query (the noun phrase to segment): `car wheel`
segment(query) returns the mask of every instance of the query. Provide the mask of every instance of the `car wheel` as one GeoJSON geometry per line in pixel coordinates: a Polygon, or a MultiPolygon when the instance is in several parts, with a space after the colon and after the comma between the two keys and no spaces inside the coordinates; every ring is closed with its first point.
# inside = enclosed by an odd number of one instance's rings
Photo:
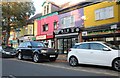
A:
{"type": "Polygon", "coordinates": [[[49,61],[55,61],[57,59],[55,58],[49,58],[49,61]]]}
{"type": "Polygon", "coordinates": [[[113,63],[112,67],[116,70],[120,72],[120,59],[117,59],[113,61],[113,63]]]}
{"type": "Polygon", "coordinates": [[[24,59],[22,57],[22,55],[19,51],[18,55],[18,59],[20,60],[24,59]]]}
{"type": "Polygon", "coordinates": [[[78,65],[78,61],[76,57],[70,57],[69,62],[70,66],[77,66],[78,65]]]}
{"type": "Polygon", "coordinates": [[[39,56],[36,52],[33,56],[33,60],[35,63],[39,62],[39,56]]]}

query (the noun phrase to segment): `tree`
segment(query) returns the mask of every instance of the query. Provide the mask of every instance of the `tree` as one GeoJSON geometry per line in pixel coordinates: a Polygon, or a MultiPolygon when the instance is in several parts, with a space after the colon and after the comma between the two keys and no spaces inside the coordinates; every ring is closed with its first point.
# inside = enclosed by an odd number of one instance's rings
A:
{"type": "Polygon", "coordinates": [[[10,33],[11,27],[15,29],[19,27],[19,28],[26,25],[26,21],[29,17],[35,13],[35,8],[33,4],[33,2],[2,2],[2,15],[3,19],[2,28],[3,31],[6,31],[6,44],[8,44],[8,40],[10,36],[10,33]]]}

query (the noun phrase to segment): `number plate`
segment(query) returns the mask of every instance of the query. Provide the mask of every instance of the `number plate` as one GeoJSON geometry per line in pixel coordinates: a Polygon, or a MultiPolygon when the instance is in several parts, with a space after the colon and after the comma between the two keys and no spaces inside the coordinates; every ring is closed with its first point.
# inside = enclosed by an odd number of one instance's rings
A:
{"type": "Polygon", "coordinates": [[[10,52],[5,52],[6,54],[10,54],[10,52]]]}
{"type": "Polygon", "coordinates": [[[55,55],[50,55],[50,57],[55,57],[55,55]]]}

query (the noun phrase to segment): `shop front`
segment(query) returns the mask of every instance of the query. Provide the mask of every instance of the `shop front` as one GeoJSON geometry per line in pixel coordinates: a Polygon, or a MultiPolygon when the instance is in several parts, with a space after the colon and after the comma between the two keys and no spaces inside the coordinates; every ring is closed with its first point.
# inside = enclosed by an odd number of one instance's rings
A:
{"type": "Polygon", "coordinates": [[[117,24],[111,24],[103,26],[95,27],[86,29],[86,31],[83,31],[82,34],[83,41],[104,41],[112,44],[120,48],[120,27],[119,23],[115,23],[117,24]]]}
{"type": "Polygon", "coordinates": [[[68,29],[63,29],[56,31],[55,32],[55,49],[57,49],[60,54],[67,54],[69,49],[76,43],[79,42],[80,38],[80,36],[79,38],[80,28],[66,28],[68,29]]]}
{"type": "Polygon", "coordinates": [[[36,41],[40,41],[46,44],[46,46],[50,48],[54,48],[54,38],[53,33],[51,34],[39,35],[36,36],[36,41]]]}

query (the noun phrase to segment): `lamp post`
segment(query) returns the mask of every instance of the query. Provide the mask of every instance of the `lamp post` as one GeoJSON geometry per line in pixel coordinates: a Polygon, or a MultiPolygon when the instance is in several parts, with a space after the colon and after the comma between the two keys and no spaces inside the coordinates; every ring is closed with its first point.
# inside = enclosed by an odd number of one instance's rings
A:
{"type": "Polygon", "coordinates": [[[19,46],[19,35],[20,33],[18,32],[22,31],[18,28],[16,29],[17,35],[17,40],[19,46]]]}
{"type": "Polygon", "coordinates": [[[82,16],[80,17],[82,22],[82,26],[80,31],[79,36],[78,38],[79,42],[83,42],[82,33],[82,31],[84,27],[84,21],[86,20],[86,16],[82,16]]]}
{"type": "Polygon", "coordinates": [[[116,23],[115,25],[112,25],[111,28],[113,31],[113,35],[114,45],[116,45],[116,39],[115,32],[117,28],[117,27],[116,23]]]}

